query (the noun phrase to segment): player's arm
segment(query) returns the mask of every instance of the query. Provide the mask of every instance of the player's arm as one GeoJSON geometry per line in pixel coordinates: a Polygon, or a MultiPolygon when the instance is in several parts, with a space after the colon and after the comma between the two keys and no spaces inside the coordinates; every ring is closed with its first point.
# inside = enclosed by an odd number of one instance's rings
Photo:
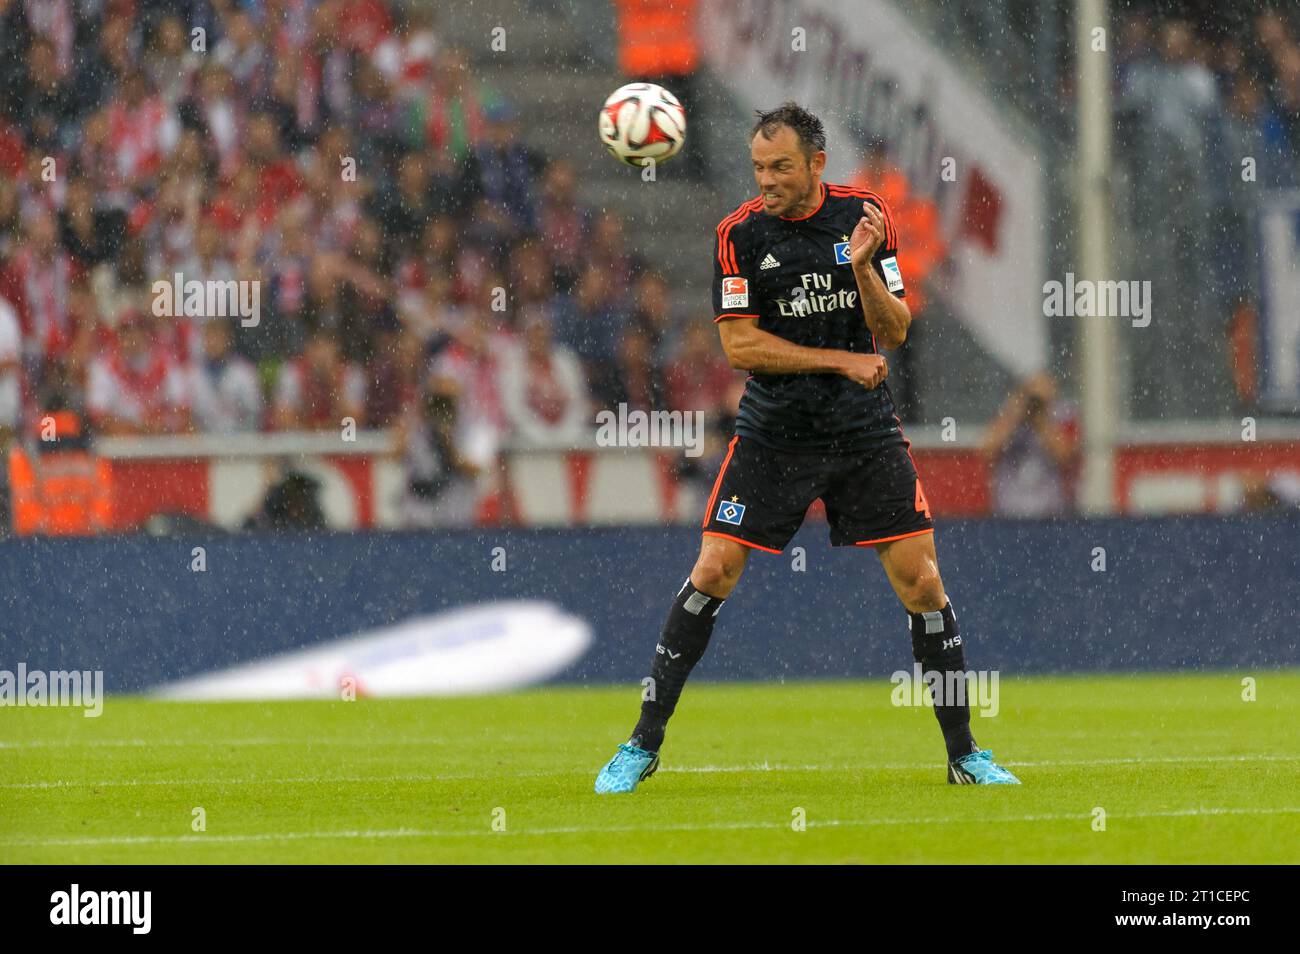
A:
{"type": "Polygon", "coordinates": [[[910,309],[902,298],[896,296],[895,291],[902,292],[902,283],[893,257],[897,252],[892,246],[892,228],[887,221],[887,214],[870,201],[863,201],[864,215],[855,228],[850,238],[850,257],[866,322],[880,347],[890,349],[899,347],[905,340],[911,321],[910,309]],[[897,282],[896,288],[891,290],[881,272],[880,253],[883,249],[891,254],[885,258],[893,263],[893,281],[897,282]]]}
{"type": "Polygon", "coordinates": [[[727,226],[730,217],[719,224],[714,250],[713,306],[724,350],[732,367],[762,374],[839,373],[869,388],[874,388],[884,380],[888,372],[883,356],[802,346],[758,328],[758,309],[750,294],[753,287],[752,252],[727,226]]]}
{"type": "Polygon", "coordinates": [[[718,322],[722,344],[730,364],[734,368],[765,374],[832,373],[843,375],[868,388],[874,388],[884,381],[888,373],[887,363],[882,355],[855,353],[846,351],[802,346],[757,328],[757,318],[733,317],[718,322]]]}

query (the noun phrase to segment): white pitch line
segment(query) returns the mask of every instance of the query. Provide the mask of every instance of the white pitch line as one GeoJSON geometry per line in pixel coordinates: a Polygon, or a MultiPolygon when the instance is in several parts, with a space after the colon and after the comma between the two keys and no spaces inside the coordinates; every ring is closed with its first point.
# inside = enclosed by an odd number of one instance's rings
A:
{"type": "MultiPolygon", "coordinates": [[[[335,745],[361,745],[369,747],[374,745],[374,741],[369,739],[307,739],[249,738],[224,740],[218,739],[178,739],[36,740],[12,742],[0,741],[0,749],[44,748],[49,747],[115,747],[146,748],[158,746],[272,746],[278,745],[308,747],[321,747],[335,745]]],[[[384,738],[383,745],[447,745],[450,739],[433,737],[425,738],[398,738],[384,738]]],[[[494,740],[498,741],[512,737],[493,736],[494,740]]]]}
{"type": "MultiPolygon", "coordinates": [[[[91,782],[59,780],[13,783],[0,783],[0,789],[110,788],[115,787],[214,785],[292,784],[315,784],[327,782],[354,783],[415,781],[420,782],[438,781],[453,776],[411,775],[393,775],[355,776],[321,776],[175,779],[137,779],[107,780],[91,782]]],[[[467,779],[487,776],[463,776],[467,779]]]]}
{"type": "Polygon", "coordinates": [[[1300,755],[1258,755],[1218,756],[1137,757],[1087,760],[1010,761],[1002,764],[1030,767],[1039,766],[1077,766],[1139,764],[1164,764],[1275,761],[1300,761],[1300,755]]]}
{"type": "MultiPolygon", "coordinates": [[[[1033,761],[999,760],[1003,766],[1034,767],[1118,765],[1127,764],[1189,764],[1231,762],[1279,761],[1283,762],[1300,761],[1300,755],[1279,755],[1254,754],[1252,755],[1218,756],[1141,757],[1085,760],[1055,760],[1033,761]]],[[[809,765],[797,766],[760,764],[743,766],[664,766],[659,772],[687,772],[718,773],[752,771],[846,771],[872,769],[897,770],[934,769],[935,762],[919,763],[888,763],[828,766],[809,765]]]]}
{"type": "MultiPolygon", "coordinates": [[[[87,747],[136,748],[194,746],[220,747],[225,746],[293,746],[308,747],[349,746],[373,746],[374,740],[353,738],[331,739],[290,739],[270,737],[228,739],[178,739],[174,738],[154,739],[137,738],[121,739],[47,739],[12,741],[0,740],[0,750],[64,747],[87,747]]],[[[390,737],[382,740],[384,745],[401,746],[441,745],[450,744],[453,740],[446,737],[390,737]]],[[[1053,739],[1076,737],[1096,738],[1096,732],[1064,733],[1053,733],[1053,739]]],[[[528,742],[529,738],[519,735],[494,735],[492,740],[528,742]]],[[[1149,732],[1135,731],[1129,732],[1107,733],[1107,737],[1128,736],[1150,738],[1149,732]]],[[[1198,736],[1234,735],[1233,730],[1198,730],[1198,736]]]]}
{"type": "MultiPolygon", "coordinates": [[[[516,778],[574,776],[590,774],[585,768],[568,770],[451,774],[327,775],[270,777],[167,779],[123,779],[94,781],[54,780],[0,783],[0,789],[30,790],[35,789],[139,787],[144,786],[254,785],[345,783],[434,782],[516,778]]],[[[659,771],[674,774],[729,774],[749,772],[835,772],[873,770],[931,770],[936,763],[892,763],[862,766],[832,765],[786,765],[766,763],[744,765],[666,766],[659,771]]],[[[1185,764],[1300,761],[1300,755],[1242,755],[1238,756],[1202,756],[1044,761],[1007,761],[1001,764],[1018,767],[1089,766],[1102,765],[1185,764]]]]}
{"type": "MultiPolygon", "coordinates": [[[[581,826],[529,829],[501,832],[486,830],[432,830],[410,829],[320,831],[222,835],[127,836],[39,839],[2,839],[0,845],[15,847],[62,847],[153,844],[247,843],[309,840],[423,838],[535,836],[681,831],[780,830],[789,829],[789,821],[757,821],[627,826],[581,826]]],[[[1110,820],[1207,816],[1300,814],[1299,806],[1282,808],[1240,808],[1206,807],[1159,811],[1109,814],[1110,820]]],[[[808,820],[808,828],[852,828],[909,825],[970,824],[970,816],[808,820]]],[[[1088,821],[1092,813],[1067,813],[978,818],[981,824],[1020,823],[1050,821],[1088,821]]]]}

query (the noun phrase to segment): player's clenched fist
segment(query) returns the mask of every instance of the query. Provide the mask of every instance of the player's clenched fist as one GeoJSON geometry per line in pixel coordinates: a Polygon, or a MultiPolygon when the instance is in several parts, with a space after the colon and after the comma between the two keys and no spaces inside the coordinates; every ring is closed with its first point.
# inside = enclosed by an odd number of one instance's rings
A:
{"type": "Polygon", "coordinates": [[[858,353],[844,353],[839,373],[870,389],[876,387],[884,381],[888,374],[887,362],[883,355],[858,353]]]}

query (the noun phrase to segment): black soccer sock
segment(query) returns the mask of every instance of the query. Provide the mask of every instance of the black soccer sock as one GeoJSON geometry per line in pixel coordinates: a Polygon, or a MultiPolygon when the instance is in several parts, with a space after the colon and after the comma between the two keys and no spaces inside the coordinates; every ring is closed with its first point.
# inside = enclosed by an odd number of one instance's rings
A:
{"type": "Polygon", "coordinates": [[[633,743],[648,751],[657,752],[662,744],[667,722],[673,713],[690,672],[702,657],[710,639],[716,616],[725,599],[710,596],[696,589],[688,579],[676,596],[656,649],[651,668],[650,682],[645,686],[640,718],[632,733],[633,743]]]}
{"type": "Polygon", "coordinates": [[[942,610],[909,614],[914,658],[920,664],[924,678],[930,678],[929,673],[936,673],[943,680],[929,685],[935,713],[943,734],[950,763],[978,749],[971,734],[969,706],[965,696],[964,674],[966,670],[963,641],[960,637],[952,605],[949,601],[942,610]],[[962,673],[961,695],[951,693],[957,681],[956,673],[962,673]]]}

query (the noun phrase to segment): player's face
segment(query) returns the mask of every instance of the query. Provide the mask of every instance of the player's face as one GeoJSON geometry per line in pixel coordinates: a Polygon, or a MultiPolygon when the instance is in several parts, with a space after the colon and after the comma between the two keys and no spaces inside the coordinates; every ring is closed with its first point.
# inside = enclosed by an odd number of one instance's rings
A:
{"type": "Polygon", "coordinates": [[[754,136],[751,143],[751,155],[756,183],[764,200],[763,210],[768,214],[790,216],[810,211],[818,190],[818,178],[824,163],[824,152],[816,152],[811,159],[805,155],[794,130],[785,126],[777,128],[771,139],[765,138],[761,132],[754,136]]]}

